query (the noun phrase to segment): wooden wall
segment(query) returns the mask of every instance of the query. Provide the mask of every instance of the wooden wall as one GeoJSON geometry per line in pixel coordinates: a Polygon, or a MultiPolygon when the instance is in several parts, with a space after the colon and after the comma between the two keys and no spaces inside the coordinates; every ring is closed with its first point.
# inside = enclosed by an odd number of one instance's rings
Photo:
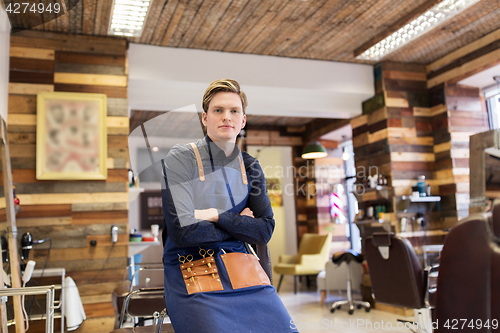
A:
{"type": "MultiPolygon", "coordinates": [[[[107,332],[112,330],[114,313],[110,302],[112,290],[121,283],[128,256],[128,139],[129,130],[127,88],[127,42],[121,39],[93,37],[24,31],[11,36],[8,126],[13,181],[23,210],[17,214],[18,237],[29,230],[35,239],[52,238],[52,248],[48,252],[48,243],[34,246],[29,257],[37,262],[36,268],[64,267],[77,284],[88,318],[78,330],[88,332],[107,332]],[[56,91],[90,93],[103,93],[107,95],[108,177],[106,181],[40,181],[35,178],[36,146],[36,94],[42,91],[56,91]],[[113,223],[119,227],[118,242],[111,246],[110,230],[113,223]],[[90,245],[91,239],[97,241],[95,248],[90,245]]],[[[40,325],[34,324],[29,326],[36,332],[40,325]]],[[[1,212],[5,221],[5,203],[1,212]]],[[[6,225],[3,221],[1,230],[5,230],[6,225]]]]}
{"type": "Polygon", "coordinates": [[[440,114],[435,116],[433,121],[434,141],[434,148],[436,163],[436,177],[439,181],[439,193],[442,198],[442,208],[446,215],[443,217],[451,219],[453,218],[460,219],[469,215],[469,137],[473,134],[483,132],[489,129],[487,112],[481,101],[479,89],[449,84],[444,84],[431,89],[430,95],[443,97],[432,97],[433,100],[444,97],[445,107],[440,114]]]}
{"type": "MultiPolygon", "coordinates": [[[[374,67],[376,95],[363,103],[363,114],[351,120],[353,131],[353,141],[357,171],[366,170],[366,174],[382,173],[389,178],[389,186],[394,187],[396,222],[403,216],[412,217],[418,212],[424,211],[427,223],[426,230],[436,230],[448,228],[460,218],[468,215],[469,169],[469,135],[489,129],[486,111],[482,108],[478,89],[446,84],[446,83],[428,89],[427,69],[423,65],[383,62],[374,67]],[[411,186],[416,186],[418,175],[424,175],[433,195],[441,196],[441,212],[427,204],[409,204],[400,197],[411,195],[411,186]]],[[[425,228],[415,228],[412,230],[422,230],[425,228]]]]}

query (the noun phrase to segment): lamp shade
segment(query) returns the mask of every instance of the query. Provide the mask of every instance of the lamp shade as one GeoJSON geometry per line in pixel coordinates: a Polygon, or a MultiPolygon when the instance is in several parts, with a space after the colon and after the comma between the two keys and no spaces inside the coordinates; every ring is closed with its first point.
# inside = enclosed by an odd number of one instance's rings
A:
{"type": "Polygon", "coordinates": [[[324,146],[319,142],[315,140],[312,140],[307,144],[302,153],[301,157],[305,159],[314,159],[326,157],[328,155],[326,150],[324,146]]]}

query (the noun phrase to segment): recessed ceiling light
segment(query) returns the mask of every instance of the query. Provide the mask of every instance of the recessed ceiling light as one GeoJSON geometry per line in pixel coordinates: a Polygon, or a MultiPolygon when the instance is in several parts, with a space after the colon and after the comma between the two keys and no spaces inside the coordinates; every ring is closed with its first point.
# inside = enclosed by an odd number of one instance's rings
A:
{"type": "Polygon", "coordinates": [[[112,15],[108,31],[108,34],[113,35],[132,37],[141,37],[145,20],[150,7],[151,0],[114,0],[112,7],[112,15]]]}
{"type": "Polygon", "coordinates": [[[424,34],[445,21],[456,15],[465,9],[478,2],[480,0],[444,0],[407,24],[395,32],[357,56],[356,59],[365,60],[372,60],[377,61],[411,41],[424,34]]]}

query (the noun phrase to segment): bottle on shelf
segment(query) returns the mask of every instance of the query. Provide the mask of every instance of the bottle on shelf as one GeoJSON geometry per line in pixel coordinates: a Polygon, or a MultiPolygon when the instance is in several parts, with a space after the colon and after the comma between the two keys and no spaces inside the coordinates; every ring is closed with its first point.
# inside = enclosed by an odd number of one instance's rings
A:
{"type": "Polygon", "coordinates": [[[424,175],[420,175],[418,178],[417,186],[420,198],[421,197],[425,197],[426,195],[426,188],[425,177],[424,175]]]}

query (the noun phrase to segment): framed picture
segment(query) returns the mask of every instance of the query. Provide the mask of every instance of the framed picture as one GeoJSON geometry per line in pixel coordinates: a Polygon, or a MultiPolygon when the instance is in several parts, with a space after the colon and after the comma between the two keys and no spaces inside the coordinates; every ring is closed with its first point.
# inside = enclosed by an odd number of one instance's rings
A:
{"type": "Polygon", "coordinates": [[[106,95],[102,94],[72,93],[60,92],[42,92],[37,95],[37,125],[36,154],[36,169],[37,179],[46,180],[101,180],[107,178],[107,170],[106,161],[107,157],[106,104],[106,95]]]}

